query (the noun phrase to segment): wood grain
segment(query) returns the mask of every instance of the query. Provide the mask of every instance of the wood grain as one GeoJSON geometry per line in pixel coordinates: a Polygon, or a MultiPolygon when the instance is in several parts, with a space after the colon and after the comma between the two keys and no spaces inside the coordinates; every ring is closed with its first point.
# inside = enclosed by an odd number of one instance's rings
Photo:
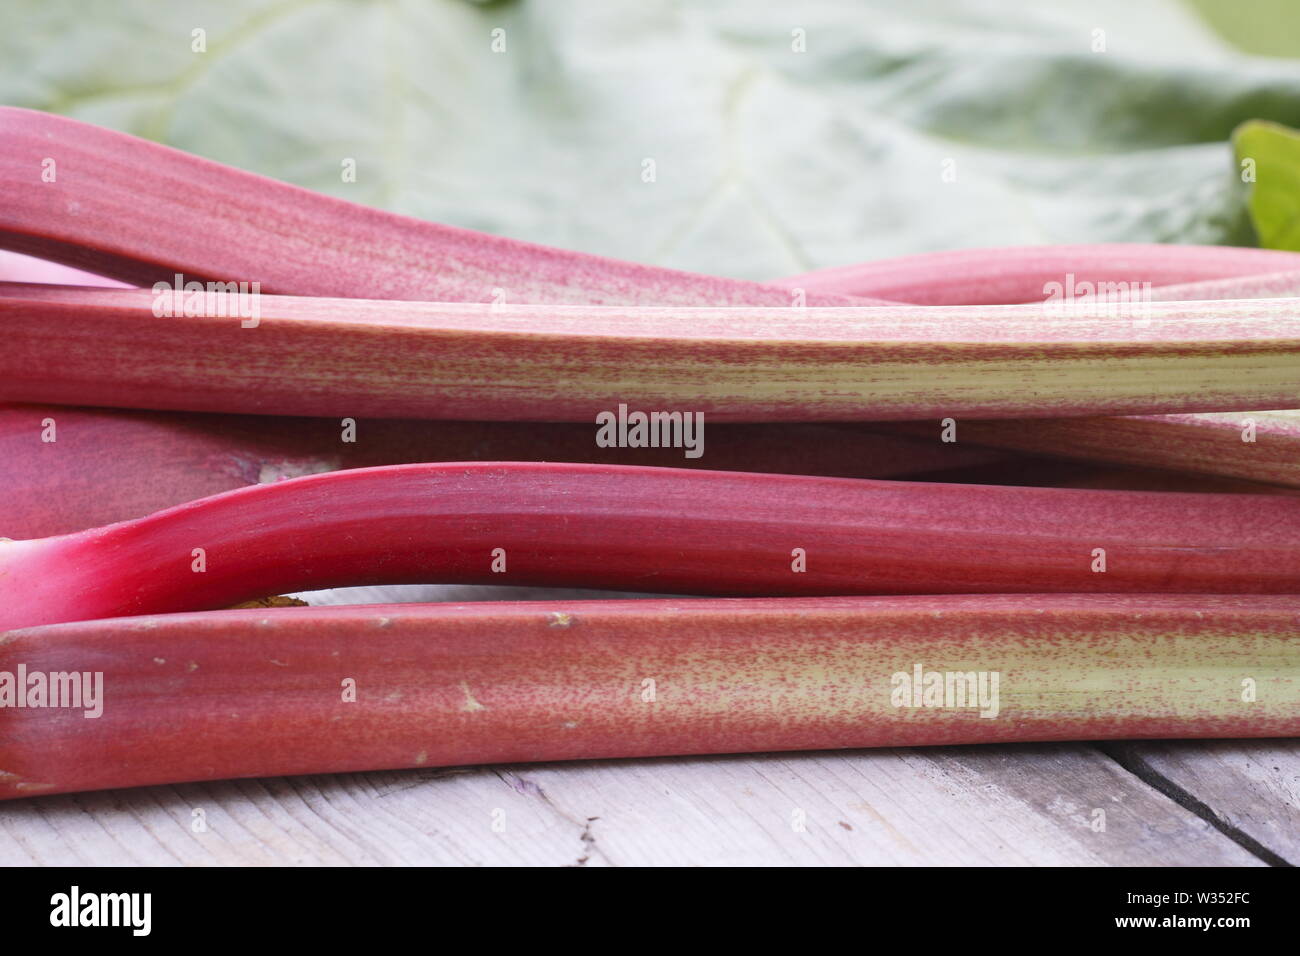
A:
{"type": "Polygon", "coordinates": [[[40,798],[0,805],[0,865],[521,865],[526,866],[685,865],[1261,865],[1259,860],[1200,819],[1086,745],[1039,745],[616,761],[447,771],[425,770],[230,782],[40,798]],[[193,831],[194,810],[202,810],[207,831],[193,831]],[[1105,831],[1092,828],[1097,808],[1106,813],[1105,831]]]}

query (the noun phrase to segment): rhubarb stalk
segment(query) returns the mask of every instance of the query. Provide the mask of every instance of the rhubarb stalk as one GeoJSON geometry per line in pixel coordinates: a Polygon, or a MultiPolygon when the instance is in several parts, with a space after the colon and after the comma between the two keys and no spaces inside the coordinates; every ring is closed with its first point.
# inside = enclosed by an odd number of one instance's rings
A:
{"type": "Polygon", "coordinates": [[[1293,252],[1251,248],[1187,245],[1106,243],[1102,244],[965,249],[912,255],[815,271],[779,280],[781,285],[814,293],[872,297],[906,303],[940,305],[1025,303],[1045,300],[1051,283],[1064,284],[1069,276],[1076,288],[1085,283],[1123,283],[1140,289],[1144,283],[1157,286],[1239,278],[1300,269],[1300,255],[1293,252]]]}
{"type": "Polygon", "coordinates": [[[202,780],[454,765],[692,754],[1029,741],[1202,737],[1288,737],[1300,734],[1300,630],[1292,597],[999,595],[959,597],[544,602],[230,611],[89,622],[16,631],[0,637],[0,674],[76,674],[89,684],[102,674],[98,696],[75,707],[31,706],[0,709],[0,798],[202,780]]]}
{"type": "Polygon", "coordinates": [[[1124,316],[1044,313],[1041,306],[875,307],[848,309],[737,308],[729,309],[477,305],[261,296],[256,323],[246,326],[234,294],[218,293],[219,315],[158,317],[152,290],[100,290],[24,284],[0,289],[0,400],[224,412],[463,419],[588,421],[632,398],[648,409],[698,411],[720,421],[822,421],[1131,414],[1300,405],[1300,300],[1206,303],[1154,303],[1140,321],[1124,316]]]}
{"type": "MultiPolygon", "coordinates": [[[[0,246],[146,287],[182,273],[186,280],[258,281],[263,292],[310,296],[484,302],[493,301],[590,304],[635,304],[788,305],[792,294],[782,287],[699,275],[566,251],[416,220],[315,193],[121,133],[61,116],[0,106],[0,246]],[[57,178],[43,182],[41,175],[47,157],[57,160],[57,178]]],[[[855,300],[838,295],[813,293],[807,304],[848,305],[855,300]]]]}
{"type": "Polygon", "coordinates": [[[1300,296],[1300,271],[1294,270],[1288,271],[1170,285],[1151,289],[1151,298],[1156,301],[1187,301],[1237,299],[1288,298],[1300,296]]]}
{"type": "Polygon", "coordinates": [[[1300,499],[1291,496],[1186,494],[976,486],[569,464],[460,463],[347,470],[241,489],[105,528],[28,541],[0,541],[0,630],[73,620],[226,607],[262,595],[354,585],[417,583],[505,584],[729,595],[786,595],[1045,592],[1283,593],[1300,591],[1300,499]]]}

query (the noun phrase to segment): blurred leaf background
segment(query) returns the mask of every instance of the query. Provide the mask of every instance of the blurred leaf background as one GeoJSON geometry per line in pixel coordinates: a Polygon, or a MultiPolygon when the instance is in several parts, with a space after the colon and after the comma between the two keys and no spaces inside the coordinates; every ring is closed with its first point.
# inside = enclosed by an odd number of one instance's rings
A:
{"type": "Polygon", "coordinates": [[[75,116],[328,193],[423,218],[645,262],[755,279],[917,251],[987,245],[1107,241],[1254,243],[1230,137],[1236,125],[1253,117],[1300,126],[1300,6],[1291,0],[809,0],[803,3],[534,0],[226,0],[222,2],[7,0],[0,10],[0,102],[75,116]],[[344,160],[357,163],[357,182],[342,182],[344,160]],[[205,30],[206,53],[190,49],[195,29],[205,30]],[[493,30],[504,30],[505,51],[493,52],[493,30]]]}

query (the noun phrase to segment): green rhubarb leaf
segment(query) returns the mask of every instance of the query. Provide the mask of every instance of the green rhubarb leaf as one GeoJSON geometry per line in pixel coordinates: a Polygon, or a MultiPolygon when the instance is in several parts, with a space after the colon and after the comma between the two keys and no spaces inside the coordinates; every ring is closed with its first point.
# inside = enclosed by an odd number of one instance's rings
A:
{"type": "Polygon", "coordinates": [[[925,250],[1008,244],[1119,241],[1248,243],[1253,240],[1228,137],[1238,124],[1255,117],[1300,126],[1300,62],[1247,55],[1226,43],[1190,8],[1175,0],[984,1],[810,0],[800,3],[539,0],[468,3],[461,0],[226,0],[222,3],[143,0],[6,0],[0,9],[0,103],[65,113],[338,196],[436,221],[655,264],[755,279],[925,250]]]}
{"type": "Polygon", "coordinates": [[[1261,245],[1273,249],[1300,251],[1300,132],[1278,124],[1252,120],[1242,125],[1234,134],[1233,141],[1243,178],[1248,182],[1253,182],[1249,202],[1250,215],[1261,245]]]}

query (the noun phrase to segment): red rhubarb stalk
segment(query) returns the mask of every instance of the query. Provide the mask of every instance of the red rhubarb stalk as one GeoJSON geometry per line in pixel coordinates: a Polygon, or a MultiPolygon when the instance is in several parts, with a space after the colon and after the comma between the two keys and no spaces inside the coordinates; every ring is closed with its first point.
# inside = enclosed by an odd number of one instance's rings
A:
{"type": "MultiPolygon", "coordinates": [[[[262,292],[335,297],[482,302],[494,301],[589,304],[634,304],[789,305],[792,293],[779,287],[663,269],[552,248],[416,220],[312,192],[101,127],[46,113],[0,106],[0,246],[144,286],[183,274],[187,280],[259,281],[262,292]],[[46,159],[55,159],[56,179],[45,182],[46,159]]],[[[812,294],[807,304],[848,305],[854,300],[834,294],[812,294]]]]}
{"type": "Polygon", "coordinates": [[[1300,591],[1300,500],[1289,496],[1143,493],[900,482],[572,464],[458,463],[349,470],[236,490],[121,524],[53,538],[0,542],[0,629],[93,618],[227,607],[258,596],[353,585],[416,583],[506,584],[730,595],[790,595],[1009,592],[1142,592],[1281,593],[1300,591]]]}
{"type": "Polygon", "coordinates": [[[103,676],[93,704],[0,709],[0,798],[201,780],[453,765],[692,754],[1030,741],[1200,737],[1290,737],[1300,734],[1300,630],[1292,597],[999,595],[958,597],[546,602],[229,611],[67,624],[19,631],[0,637],[0,672],[103,676]]]}
{"type": "Polygon", "coordinates": [[[220,315],[157,317],[152,290],[100,290],[26,284],[0,289],[0,400],[249,413],[469,419],[586,421],[631,399],[648,409],[698,411],[717,421],[821,421],[1130,414],[1300,405],[1300,301],[1152,304],[1144,317],[1045,313],[1041,306],[873,307],[858,309],[733,308],[729,309],[482,305],[261,296],[255,325],[239,317],[252,306],[240,296],[221,293],[210,304],[220,315]]]}
{"type": "Polygon", "coordinates": [[[0,536],[22,539],[62,534],[143,516],[196,499],[247,486],[342,469],[437,461],[557,461],[704,468],[713,470],[885,478],[965,468],[1018,457],[969,443],[878,433],[853,424],[707,424],[698,458],[687,457],[685,448],[598,447],[594,423],[437,422],[362,418],[346,442],[340,420],[135,411],[59,406],[0,405],[0,536]]]}

